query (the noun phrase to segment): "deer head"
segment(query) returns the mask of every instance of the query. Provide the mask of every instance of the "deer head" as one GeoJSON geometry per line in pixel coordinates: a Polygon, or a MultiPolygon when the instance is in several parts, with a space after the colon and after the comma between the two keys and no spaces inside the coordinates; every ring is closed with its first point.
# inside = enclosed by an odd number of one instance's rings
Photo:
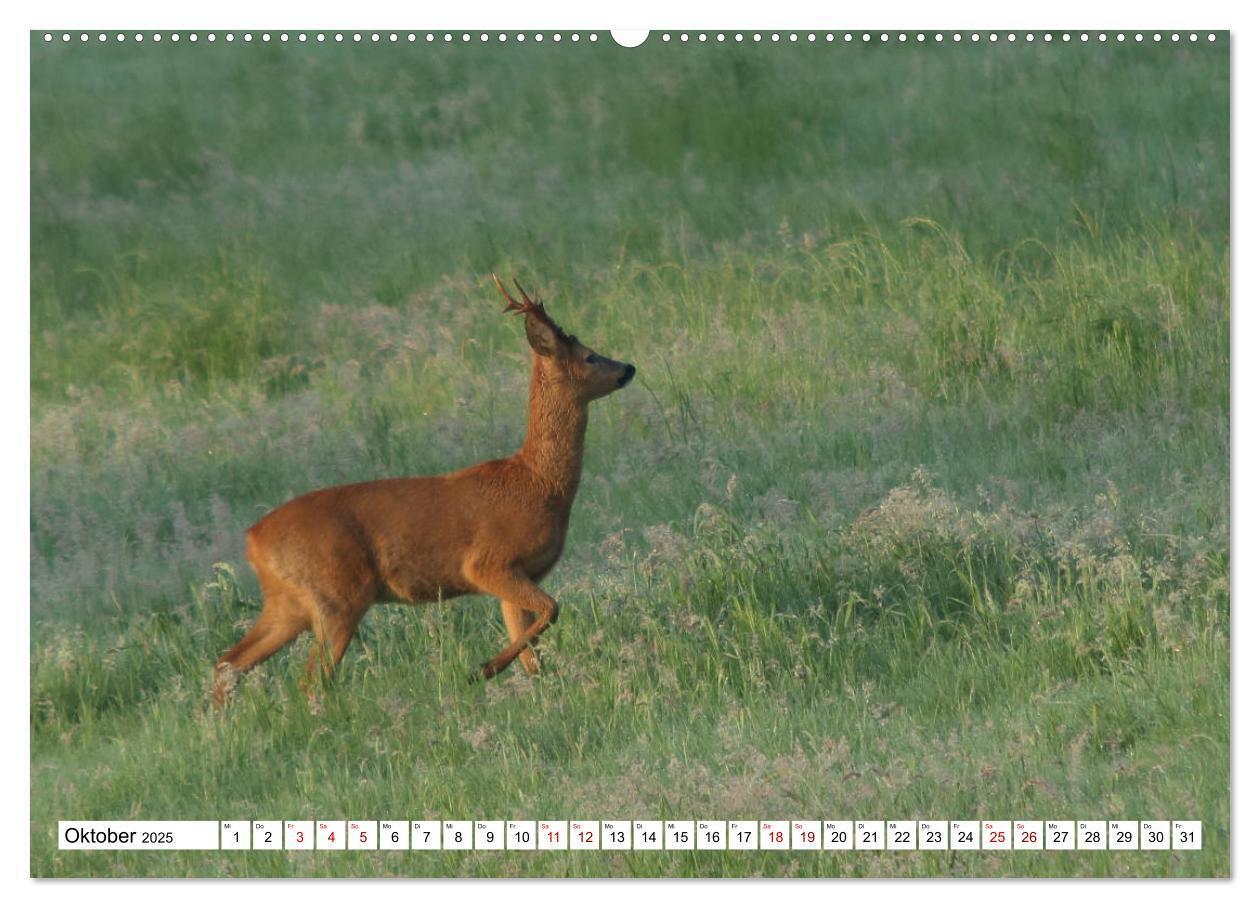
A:
{"type": "Polygon", "coordinates": [[[623,387],[635,376],[635,366],[602,356],[581,343],[576,336],[567,333],[547,314],[540,300],[531,298],[515,279],[514,284],[521,297],[519,301],[512,297],[497,276],[493,276],[494,282],[507,302],[504,312],[524,314],[526,337],[534,353],[536,363],[543,371],[549,381],[571,390],[579,400],[590,401],[604,396],[623,387]]]}

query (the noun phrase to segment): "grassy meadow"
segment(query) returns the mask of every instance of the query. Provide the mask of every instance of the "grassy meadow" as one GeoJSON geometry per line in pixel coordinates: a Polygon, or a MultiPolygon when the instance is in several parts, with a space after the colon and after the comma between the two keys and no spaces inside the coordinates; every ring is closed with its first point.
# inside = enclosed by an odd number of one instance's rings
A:
{"type": "Polygon", "coordinates": [[[31,873],[38,876],[623,876],[1224,876],[1229,874],[1229,42],[943,45],[669,42],[622,50],[603,33],[597,43],[114,43],[31,43],[31,873]],[[467,686],[465,676],[506,642],[497,602],[475,597],[440,606],[374,608],[333,683],[311,701],[300,692],[304,639],[245,678],[226,713],[207,707],[211,665],[257,615],[260,591],[242,553],[245,527],[294,494],[342,482],[445,471],[513,451],[523,438],[529,355],[520,323],[501,314],[491,271],[537,288],[558,321],[598,351],[638,365],[635,383],[594,406],[566,554],[545,585],[562,607],[542,646],[546,672],[467,686]],[[1202,819],[1202,852],[874,853],[75,853],[56,850],[57,819],[173,819],[1024,819],[1202,819]]]}

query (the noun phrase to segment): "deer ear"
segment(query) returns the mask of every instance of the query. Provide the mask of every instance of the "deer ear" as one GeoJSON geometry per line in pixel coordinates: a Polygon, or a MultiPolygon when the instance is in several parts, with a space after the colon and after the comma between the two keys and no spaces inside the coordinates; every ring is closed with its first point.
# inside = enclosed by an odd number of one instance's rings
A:
{"type": "Polygon", "coordinates": [[[527,339],[531,347],[538,355],[548,357],[555,356],[559,349],[561,341],[554,330],[542,320],[532,315],[527,315],[525,322],[525,328],[527,339]]]}

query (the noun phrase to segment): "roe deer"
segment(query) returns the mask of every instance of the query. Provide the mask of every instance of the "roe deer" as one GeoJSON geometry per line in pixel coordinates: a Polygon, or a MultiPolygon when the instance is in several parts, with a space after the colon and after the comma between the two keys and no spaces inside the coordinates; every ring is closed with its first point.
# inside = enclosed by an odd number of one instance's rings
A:
{"type": "Polygon", "coordinates": [[[527,428],[522,448],[514,454],[444,475],[380,480],[324,489],[301,495],[267,514],[246,532],[246,555],[260,580],[263,606],[255,625],[216,664],[213,701],[223,705],[239,675],[272,655],[306,629],[314,635],[306,676],[312,680],[318,665],[331,675],[369,606],[385,601],[419,603],[477,593],[499,597],[510,644],[480,667],[479,677],[492,678],[518,657],[531,675],[540,669],[531,645],[557,617],[557,603],[538,586],[561,555],[580,475],[589,403],[627,385],[636,367],[597,355],[559,327],[516,281],[520,302],[512,297],[495,275],[494,282],[508,303],[504,311],[523,314],[526,337],[533,352],[527,428]]]}

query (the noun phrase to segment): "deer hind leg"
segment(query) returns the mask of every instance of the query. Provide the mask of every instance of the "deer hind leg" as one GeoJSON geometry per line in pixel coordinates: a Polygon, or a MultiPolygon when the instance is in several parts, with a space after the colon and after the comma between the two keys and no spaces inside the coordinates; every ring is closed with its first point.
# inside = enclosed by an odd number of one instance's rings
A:
{"type": "MultiPolygon", "coordinates": [[[[508,634],[509,643],[513,643],[526,637],[529,623],[526,617],[527,611],[504,598],[501,602],[502,613],[508,634]]],[[[540,661],[531,644],[527,646],[519,653],[519,659],[522,666],[528,674],[535,675],[540,672],[540,661]]]]}
{"type": "Polygon", "coordinates": [[[310,616],[310,626],[314,637],[307,665],[307,689],[315,680],[320,671],[325,678],[330,678],[344,655],[363,616],[372,603],[369,595],[344,594],[335,598],[309,592],[304,598],[310,616]]]}
{"type": "Polygon", "coordinates": [[[510,644],[481,666],[480,670],[471,677],[470,681],[492,678],[506,668],[554,622],[558,613],[557,603],[521,572],[511,569],[498,569],[469,563],[464,569],[465,578],[480,592],[500,598],[504,602],[505,616],[509,604],[518,614],[523,611],[532,613],[534,618],[510,644]]]}
{"type": "Polygon", "coordinates": [[[313,681],[318,670],[322,670],[324,677],[331,677],[355,634],[361,615],[352,617],[336,615],[323,615],[311,624],[315,639],[312,643],[307,665],[307,682],[313,681]]]}
{"type": "Polygon", "coordinates": [[[211,697],[216,706],[224,706],[239,676],[274,654],[308,627],[307,617],[295,606],[291,593],[275,584],[265,584],[264,589],[264,605],[258,619],[237,644],[221,656],[216,664],[211,697]]]}

